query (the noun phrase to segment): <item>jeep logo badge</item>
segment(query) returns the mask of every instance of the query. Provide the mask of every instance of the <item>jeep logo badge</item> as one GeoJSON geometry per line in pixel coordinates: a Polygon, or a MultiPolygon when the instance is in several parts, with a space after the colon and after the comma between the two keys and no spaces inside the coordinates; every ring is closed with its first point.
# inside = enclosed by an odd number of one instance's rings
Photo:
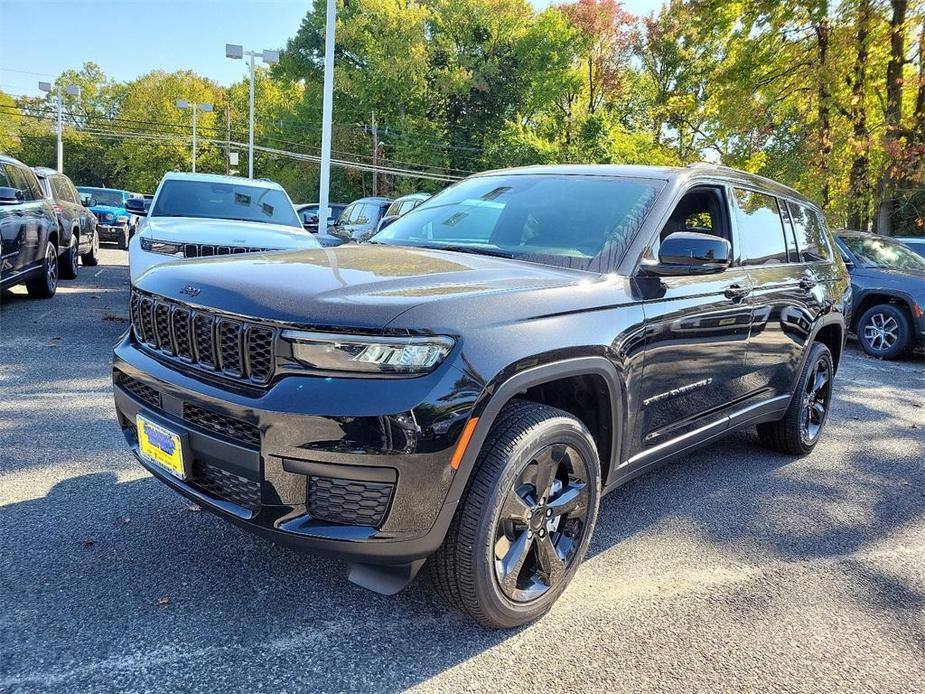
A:
{"type": "Polygon", "coordinates": [[[193,297],[198,296],[201,292],[201,290],[191,285],[187,285],[180,289],[180,293],[193,297]]]}

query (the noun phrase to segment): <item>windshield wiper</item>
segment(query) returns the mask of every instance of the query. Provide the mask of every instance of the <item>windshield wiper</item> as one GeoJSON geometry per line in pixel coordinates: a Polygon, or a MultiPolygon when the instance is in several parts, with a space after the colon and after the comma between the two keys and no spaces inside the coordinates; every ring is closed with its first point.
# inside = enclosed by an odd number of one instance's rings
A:
{"type": "Polygon", "coordinates": [[[456,245],[433,244],[431,245],[419,245],[415,247],[430,249],[452,251],[456,252],[500,257],[511,259],[515,258],[515,254],[505,251],[472,246],[456,245]]]}

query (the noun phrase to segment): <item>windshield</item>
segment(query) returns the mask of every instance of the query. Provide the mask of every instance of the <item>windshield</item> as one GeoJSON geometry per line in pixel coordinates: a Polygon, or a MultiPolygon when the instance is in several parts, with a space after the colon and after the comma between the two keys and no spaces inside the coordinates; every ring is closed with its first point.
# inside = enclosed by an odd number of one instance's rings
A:
{"type": "Polygon", "coordinates": [[[848,237],[844,236],[839,238],[863,265],[888,269],[907,270],[925,270],[925,260],[903,244],[880,237],[848,237]]]}
{"type": "Polygon", "coordinates": [[[516,174],[480,176],[462,181],[424,202],[376,235],[373,240],[377,243],[457,250],[503,256],[537,263],[602,272],[609,271],[620,261],[628,245],[644,220],[662,186],[659,181],[590,175],[516,174]]]}
{"type": "Polygon", "coordinates": [[[124,195],[122,191],[114,190],[87,188],[82,187],[77,190],[92,197],[97,205],[120,207],[124,206],[124,195]]]}
{"type": "Polygon", "coordinates": [[[288,195],[282,189],[252,186],[244,184],[209,181],[176,180],[165,180],[158,194],[150,216],[185,217],[235,220],[285,225],[302,228],[288,195]]]}

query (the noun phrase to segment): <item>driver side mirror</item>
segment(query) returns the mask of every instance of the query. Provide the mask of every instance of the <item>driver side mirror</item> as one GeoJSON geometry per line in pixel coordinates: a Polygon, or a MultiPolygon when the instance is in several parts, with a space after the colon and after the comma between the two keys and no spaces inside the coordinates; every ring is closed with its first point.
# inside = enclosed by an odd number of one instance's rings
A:
{"type": "Polygon", "coordinates": [[[139,198],[129,198],[125,203],[125,209],[131,213],[140,216],[147,216],[147,211],[144,200],[139,198]]]}
{"type": "Polygon", "coordinates": [[[21,190],[10,187],[0,187],[0,205],[13,205],[22,203],[24,200],[24,196],[21,190]]]}
{"type": "Polygon", "coordinates": [[[676,276],[714,274],[724,271],[730,264],[731,246],[728,240],[714,235],[695,232],[676,232],[667,236],[660,244],[658,262],[644,265],[643,269],[649,273],[661,276],[676,276]]]}

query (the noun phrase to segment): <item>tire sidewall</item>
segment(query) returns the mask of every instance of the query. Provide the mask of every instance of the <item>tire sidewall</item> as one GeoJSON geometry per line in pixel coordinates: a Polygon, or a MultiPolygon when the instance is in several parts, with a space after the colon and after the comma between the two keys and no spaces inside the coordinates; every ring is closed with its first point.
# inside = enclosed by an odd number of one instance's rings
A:
{"type": "Polygon", "coordinates": [[[565,417],[553,417],[533,427],[529,438],[520,444],[506,463],[502,473],[493,486],[485,507],[491,511],[484,514],[478,528],[477,547],[474,553],[476,575],[484,601],[484,608],[498,621],[515,626],[537,618],[546,612],[568,586],[583,559],[596,523],[600,498],[600,466],[595,445],[589,433],[579,422],[565,417]],[[521,471],[540,450],[553,443],[565,443],[574,447],[587,461],[589,473],[588,485],[589,491],[588,515],[583,537],[570,566],[560,582],[539,598],[528,603],[518,603],[511,600],[502,592],[495,575],[494,532],[504,499],[521,471]]]}
{"type": "Polygon", "coordinates": [[[77,237],[72,234],[68,248],[61,257],[66,265],[59,263],[58,273],[59,277],[74,278],[78,275],[79,258],[77,237]]]}
{"type": "Polygon", "coordinates": [[[868,309],[861,317],[858,323],[857,338],[864,352],[873,357],[884,359],[892,359],[902,355],[908,350],[911,334],[911,328],[908,318],[902,309],[890,304],[879,304],[868,309]],[[877,350],[871,347],[864,336],[864,329],[870,319],[878,313],[883,313],[892,317],[896,320],[899,334],[895,343],[888,350],[877,350]]]}
{"type": "Polygon", "coordinates": [[[798,384],[798,388],[794,395],[798,404],[798,417],[797,422],[799,441],[803,453],[807,454],[811,452],[822,438],[831,413],[831,408],[834,380],[834,362],[830,350],[823,344],[818,342],[813,345],[798,384]],[[806,442],[803,438],[799,419],[802,415],[802,402],[808,380],[815,371],[815,366],[821,358],[827,361],[830,380],[824,418],[818,434],[812,442],[806,442]]]}

